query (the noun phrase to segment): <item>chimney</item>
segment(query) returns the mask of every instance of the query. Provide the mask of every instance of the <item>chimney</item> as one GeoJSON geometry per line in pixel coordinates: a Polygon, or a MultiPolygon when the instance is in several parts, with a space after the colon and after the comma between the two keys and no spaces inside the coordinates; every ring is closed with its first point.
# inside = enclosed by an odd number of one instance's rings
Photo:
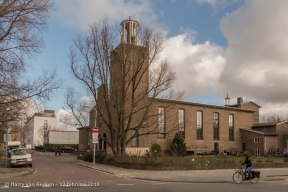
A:
{"type": "Polygon", "coordinates": [[[237,104],[240,105],[243,103],[243,98],[242,97],[238,97],[237,100],[237,104]]]}

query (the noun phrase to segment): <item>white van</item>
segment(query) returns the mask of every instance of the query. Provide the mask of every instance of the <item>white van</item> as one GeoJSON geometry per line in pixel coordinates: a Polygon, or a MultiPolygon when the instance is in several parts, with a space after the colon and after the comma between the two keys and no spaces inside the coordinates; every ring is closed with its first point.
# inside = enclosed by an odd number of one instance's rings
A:
{"type": "Polygon", "coordinates": [[[10,160],[11,164],[11,168],[18,166],[27,165],[29,165],[29,167],[32,167],[32,159],[30,151],[26,148],[22,148],[20,147],[21,148],[16,148],[11,150],[11,155],[10,160]]]}

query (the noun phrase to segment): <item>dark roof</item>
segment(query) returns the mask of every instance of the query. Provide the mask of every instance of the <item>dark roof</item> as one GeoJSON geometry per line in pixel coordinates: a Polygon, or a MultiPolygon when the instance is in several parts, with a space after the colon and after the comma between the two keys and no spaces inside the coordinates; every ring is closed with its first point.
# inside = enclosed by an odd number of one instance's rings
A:
{"type": "MultiPolygon", "coordinates": [[[[262,107],[257,104],[251,101],[242,103],[243,104],[251,103],[255,105],[260,108],[262,107]]],[[[239,109],[241,104],[234,104],[232,105],[228,105],[226,106],[233,107],[239,107],[239,109]]]]}
{"type": "Polygon", "coordinates": [[[244,128],[240,128],[240,130],[251,132],[258,134],[260,134],[266,136],[278,136],[278,134],[277,133],[269,132],[259,131],[254,129],[244,128]]]}
{"type": "Polygon", "coordinates": [[[204,107],[214,108],[227,110],[240,111],[253,113],[256,111],[251,109],[238,108],[227,106],[222,106],[207,104],[196,103],[184,101],[177,100],[173,100],[157,98],[152,98],[150,99],[154,99],[160,102],[167,102],[179,104],[190,105],[204,107]]]}
{"type": "Polygon", "coordinates": [[[253,128],[260,127],[267,127],[276,126],[283,123],[288,123],[287,121],[282,121],[284,122],[275,122],[263,123],[255,124],[251,127],[253,128]]]}
{"type": "Polygon", "coordinates": [[[81,130],[79,129],[90,129],[90,126],[84,126],[86,127],[81,127],[75,129],[81,130]]]}

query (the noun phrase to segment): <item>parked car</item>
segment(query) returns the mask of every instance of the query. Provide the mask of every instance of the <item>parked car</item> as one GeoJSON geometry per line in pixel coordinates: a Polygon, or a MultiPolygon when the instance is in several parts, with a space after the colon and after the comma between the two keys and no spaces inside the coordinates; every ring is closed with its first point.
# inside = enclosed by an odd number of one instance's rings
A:
{"type": "Polygon", "coordinates": [[[62,153],[72,153],[74,150],[75,149],[69,146],[63,146],[61,147],[60,148],[60,149],[62,153]]]}
{"type": "Polygon", "coordinates": [[[29,150],[30,149],[19,147],[21,148],[16,148],[11,150],[10,158],[11,168],[18,166],[27,165],[30,167],[32,167],[32,159],[31,154],[29,150]]]}

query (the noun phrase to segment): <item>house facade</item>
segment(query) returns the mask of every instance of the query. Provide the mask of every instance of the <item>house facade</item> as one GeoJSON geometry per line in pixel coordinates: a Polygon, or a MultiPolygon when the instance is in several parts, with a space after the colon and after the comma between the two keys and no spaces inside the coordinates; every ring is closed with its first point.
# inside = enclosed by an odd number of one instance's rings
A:
{"type": "Polygon", "coordinates": [[[287,153],[288,151],[288,122],[274,122],[270,123],[263,123],[255,124],[249,128],[240,128],[241,138],[243,148],[249,147],[248,151],[249,150],[251,154],[258,155],[279,155],[283,153],[287,153]]]}
{"type": "Polygon", "coordinates": [[[32,147],[39,146],[43,146],[45,138],[45,134],[50,130],[56,130],[57,120],[55,116],[54,110],[44,110],[44,112],[36,113],[30,118],[24,126],[23,128],[24,134],[24,143],[26,146],[28,145],[32,147]]]}
{"type": "MultiPolygon", "coordinates": [[[[107,143],[111,143],[110,133],[108,128],[101,118],[108,113],[99,110],[105,110],[105,100],[109,100],[109,110],[113,111],[109,115],[116,118],[116,110],[121,108],[125,111],[140,109],[147,103],[151,103],[148,113],[150,114],[149,119],[145,119],[145,121],[137,134],[143,135],[130,140],[126,148],[126,153],[142,155],[155,143],[159,144],[164,152],[171,150],[172,141],[176,133],[179,133],[185,140],[187,146],[188,152],[203,151],[211,151],[220,152],[224,151],[232,153],[247,151],[253,155],[265,155],[278,151],[283,151],[288,146],[287,136],[285,136],[285,129],[281,128],[282,126],[286,127],[287,123],[275,125],[273,129],[260,130],[259,117],[259,110],[261,107],[252,101],[244,102],[242,97],[237,97],[237,103],[230,105],[230,101],[227,94],[226,103],[222,106],[212,105],[181,101],[156,98],[150,98],[146,92],[149,87],[149,70],[144,71],[148,65],[149,55],[145,49],[137,44],[137,37],[134,33],[138,31],[138,22],[130,19],[122,22],[121,41],[120,45],[111,52],[110,81],[110,85],[102,85],[98,89],[97,103],[90,112],[90,133],[96,125],[99,129],[99,138],[98,149],[110,151],[107,143]],[[123,87],[130,89],[133,85],[126,85],[127,79],[133,78],[133,69],[142,72],[140,82],[136,82],[140,85],[135,91],[134,97],[142,98],[136,105],[130,106],[128,101],[132,100],[132,92],[123,93],[123,87]],[[141,50],[141,59],[144,64],[140,69],[136,61],[134,67],[132,62],[137,60],[136,56],[140,51],[141,50]],[[125,59],[131,61],[128,66],[123,64],[125,59]],[[156,130],[157,134],[149,134],[152,130],[156,130]],[[127,74],[124,78],[122,74],[127,74]],[[98,109],[98,113],[93,109],[98,109]]],[[[133,113],[134,119],[131,123],[131,127],[135,126],[137,122],[142,120],[144,112],[139,110],[139,113],[133,113]]],[[[130,129],[128,134],[134,135],[136,129],[130,129]]],[[[115,123],[115,127],[121,126],[115,123]]],[[[88,137],[84,135],[79,138],[88,137]]],[[[83,139],[84,142],[88,141],[83,139]]]]}

